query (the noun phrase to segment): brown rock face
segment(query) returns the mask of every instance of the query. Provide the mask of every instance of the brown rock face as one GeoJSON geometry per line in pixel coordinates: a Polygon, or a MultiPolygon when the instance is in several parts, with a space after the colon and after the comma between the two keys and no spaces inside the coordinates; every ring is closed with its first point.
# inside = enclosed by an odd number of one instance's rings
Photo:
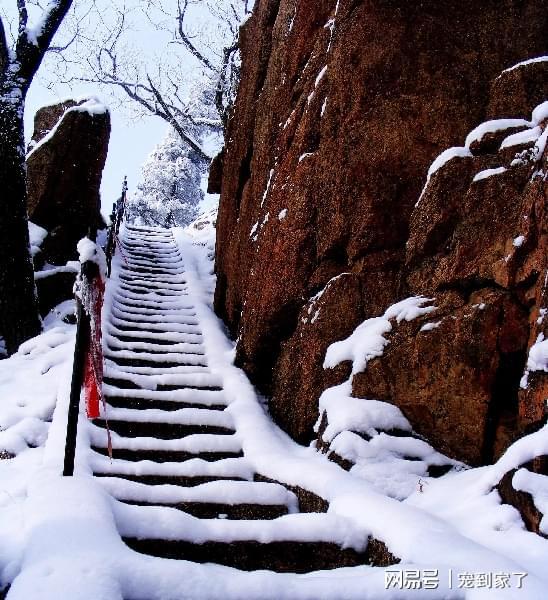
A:
{"type": "Polygon", "coordinates": [[[237,361],[265,394],[271,396],[271,410],[278,422],[299,441],[311,440],[319,393],[345,376],[322,369],[326,346],[350,333],[363,319],[381,314],[390,304],[411,294],[434,294],[444,323],[436,330],[419,334],[420,322],[405,325],[394,334],[402,338],[355,383],[355,392],[399,404],[418,431],[430,436],[455,457],[475,462],[486,461],[515,429],[517,390],[513,376],[511,397],[496,411],[491,400],[506,386],[503,372],[523,370],[534,307],[543,306],[538,295],[542,248],[542,182],[530,182],[530,167],[517,167],[501,178],[470,184],[475,172],[499,165],[498,139],[486,139],[479,156],[452,160],[434,176],[417,210],[413,211],[432,160],[449,146],[462,144],[466,133],[485,119],[500,116],[529,118],[546,84],[541,71],[530,65],[507,72],[493,83],[502,70],[530,57],[546,54],[548,16],[541,0],[461,3],[339,0],[260,0],[242,33],[242,80],[223,158],[222,191],[218,225],[216,309],[238,338],[237,361]],[[511,241],[521,233],[528,239],[523,248],[514,248],[511,241]],[[446,440],[451,421],[459,433],[446,440]],[[483,311],[473,307],[474,303],[490,305],[483,311]]]}
{"type": "Polygon", "coordinates": [[[76,242],[86,235],[89,227],[102,225],[99,190],[108,148],[110,132],[110,116],[108,111],[101,112],[99,106],[90,100],[77,103],[73,101],[40,109],[35,118],[33,141],[27,161],[28,177],[28,210],[30,220],[48,230],[49,234],[42,247],[46,260],[54,264],[63,264],[68,260],[76,257],[76,242]]]}

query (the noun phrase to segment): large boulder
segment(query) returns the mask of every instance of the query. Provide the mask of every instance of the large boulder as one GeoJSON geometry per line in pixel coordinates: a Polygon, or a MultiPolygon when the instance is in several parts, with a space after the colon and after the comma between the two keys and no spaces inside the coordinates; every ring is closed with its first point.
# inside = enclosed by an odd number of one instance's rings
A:
{"type": "Polygon", "coordinates": [[[28,213],[31,221],[47,230],[49,234],[42,244],[42,250],[45,260],[53,264],[62,264],[77,257],[76,247],[77,241],[86,235],[89,227],[103,227],[103,220],[100,214],[100,183],[107,154],[110,131],[110,115],[108,109],[95,98],[86,98],[78,101],[69,100],[59,104],[42,108],[36,114],[34,132],[27,157],[28,187],[28,213]]]}
{"type": "MultiPolygon", "coordinates": [[[[518,297],[496,289],[513,268],[520,269],[522,253],[528,251],[531,239],[503,265],[499,253],[519,235],[517,206],[510,217],[490,222],[497,191],[484,191],[496,181],[469,185],[475,171],[496,165],[496,155],[463,158],[458,173],[439,172],[438,215],[432,217],[434,199],[422,198],[420,213],[414,212],[429,165],[447,147],[461,144],[467,132],[497,109],[507,93],[503,116],[527,117],[543,92],[530,64],[513,70],[492,84],[504,69],[530,57],[548,54],[548,15],[542,0],[444,3],[432,0],[417,3],[397,0],[351,1],[260,0],[241,34],[242,78],[223,158],[222,190],[218,224],[216,309],[237,339],[237,361],[271,400],[272,413],[287,431],[302,442],[312,438],[319,394],[334,381],[322,368],[324,349],[338,336],[344,336],[365,318],[382,314],[388,305],[421,288],[428,273],[438,278],[425,292],[460,283],[459,270],[479,272],[478,278],[497,277],[484,285],[486,294],[493,294],[494,308],[484,313],[494,319],[510,313],[521,328],[529,310],[518,297]],[[490,207],[475,217],[488,223],[467,233],[472,221],[461,221],[458,246],[437,273],[435,263],[444,257],[430,250],[449,244],[461,210],[464,215],[482,193],[490,207]],[[325,292],[325,311],[315,320],[306,318],[309,305],[334,277],[348,272],[353,274],[353,285],[338,283],[340,294],[325,292]],[[481,253],[468,246],[484,234],[490,247],[481,253]],[[472,255],[470,264],[462,253],[465,246],[472,255]],[[445,201],[444,190],[455,198],[445,201]],[[495,257],[500,263],[488,267],[495,257]]],[[[507,333],[489,333],[480,318],[480,330],[457,326],[447,333],[459,345],[479,336],[475,352],[491,351],[507,333]]],[[[496,354],[475,401],[489,420],[489,400],[500,364],[496,354]]],[[[446,446],[458,457],[480,462],[487,453],[460,449],[473,432],[446,446]]],[[[525,167],[503,177],[517,197],[519,185],[529,182],[525,167]]],[[[468,292],[461,286],[448,309],[467,314],[468,292]]],[[[524,363],[527,328],[507,348],[524,363]]],[[[406,385],[396,382],[384,399],[401,403],[406,385]]],[[[438,405],[454,390],[458,370],[440,393],[438,405]]],[[[478,388],[471,384],[449,411],[468,401],[478,388]]],[[[520,207],[529,207],[539,192],[520,194],[520,207]]],[[[435,389],[416,400],[422,406],[429,404],[435,389]]],[[[458,381],[469,376],[465,368],[458,381]]]]}

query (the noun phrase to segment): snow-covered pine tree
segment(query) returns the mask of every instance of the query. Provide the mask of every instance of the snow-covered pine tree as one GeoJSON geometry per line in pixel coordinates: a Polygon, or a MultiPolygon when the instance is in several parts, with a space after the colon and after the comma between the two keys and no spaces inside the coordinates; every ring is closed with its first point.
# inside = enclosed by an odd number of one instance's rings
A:
{"type": "MultiPolygon", "coordinates": [[[[142,168],[142,178],[135,191],[130,197],[127,209],[128,220],[137,224],[163,226],[161,227],[186,226],[196,219],[199,213],[199,205],[204,196],[202,180],[207,174],[209,167],[209,161],[189,145],[174,128],[170,127],[165,137],[151,153],[142,168]]],[[[188,112],[193,126],[186,131],[199,146],[207,149],[213,156],[222,146],[222,128],[214,105],[214,88],[205,75],[191,91],[187,102],[188,112]]]]}
{"type": "Polygon", "coordinates": [[[139,224],[167,227],[188,224],[197,217],[197,206],[202,198],[200,185],[203,168],[202,161],[184,143],[171,127],[165,137],[151,153],[142,168],[142,179],[129,201],[128,210],[129,220],[139,224]]]}

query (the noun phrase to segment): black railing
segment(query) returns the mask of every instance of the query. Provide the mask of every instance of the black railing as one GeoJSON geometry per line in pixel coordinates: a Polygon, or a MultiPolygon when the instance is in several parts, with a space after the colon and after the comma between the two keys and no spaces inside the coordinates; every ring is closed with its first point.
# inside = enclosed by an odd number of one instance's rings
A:
{"type": "Polygon", "coordinates": [[[107,276],[110,277],[112,259],[115,254],[119,231],[124,215],[126,204],[127,192],[128,188],[127,183],[127,176],[124,180],[122,188],[122,193],[119,199],[113,204],[113,208],[110,217],[111,221],[105,251],[107,262],[107,276]]]}
{"type": "MultiPolygon", "coordinates": [[[[86,261],[81,265],[78,287],[81,294],[75,293],[77,325],[70,396],[68,411],[63,476],[72,476],[74,472],[75,457],[81,392],[84,381],[86,354],[89,350],[91,339],[91,317],[85,309],[81,297],[82,291],[89,288],[99,275],[99,266],[94,261],[86,261]]],[[[127,177],[123,183],[121,197],[114,203],[105,250],[107,261],[107,275],[110,277],[112,257],[114,256],[118,233],[123,219],[127,193],[127,177]]],[[[88,236],[92,241],[96,240],[96,230],[90,230],[88,236]]]]}

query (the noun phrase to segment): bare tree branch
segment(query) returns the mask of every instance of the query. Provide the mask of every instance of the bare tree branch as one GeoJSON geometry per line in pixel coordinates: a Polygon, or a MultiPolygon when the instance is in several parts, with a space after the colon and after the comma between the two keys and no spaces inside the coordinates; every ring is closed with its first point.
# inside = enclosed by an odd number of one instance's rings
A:
{"type": "Polygon", "coordinates": [[[164,101],[162,96],[152,82],[150,77],[147,74],[148,81],[159,106],[163,109],[164,114],[168,115],[168,119],[170,123],[184,141],[204,160],[209,162],[212,158],[202,149],[196,141],[192,139],[189,135],[177,121],[164,101]]]}
{"type": "Polygon", "coordinates": [[[35,33],[35,39],[31,39],[26,28],[27,20],[25,0],[18,0],[19,16],[19,33],[15,50],[19,67],[17,75],[26,91],[34,75],[38,69],[54,36],[72,4],[72,0],[56,0],[49,4],[42,19],[40,28],[35,33]]]}
{"type": "Polygon", "coordinates": [[[5,30],[3,20],[4,19],[0,18],[0,80],[3,79],[3,75],[8,66],[9,58],[9,50],[5,30]]]}
{"type": "Polygon", "coordinates": [[[184,21],[188,4],[188,0],[178,0],[178,13],[177,17],[178,27],[178,33],[181,41],[188,51],[198,59],[202,65],[213,72],[216,71],[215,67],[204,54],[199,51],[186,34],[184,30],[184,21]]]}

